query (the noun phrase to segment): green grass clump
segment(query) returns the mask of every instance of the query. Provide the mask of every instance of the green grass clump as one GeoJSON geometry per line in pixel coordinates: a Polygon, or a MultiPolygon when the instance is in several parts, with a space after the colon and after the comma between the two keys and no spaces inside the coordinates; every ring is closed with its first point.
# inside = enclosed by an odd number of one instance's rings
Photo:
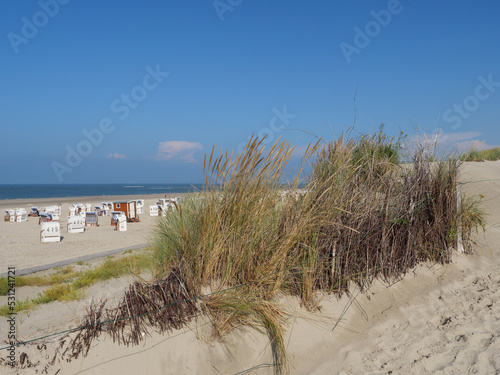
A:
{"type": "Polygon", "coordinates": [[[12,313],[14,312],[16,313],[21,311],[28,310],[36,306],[36,304],[33,299],[29,299],[21,300],[17,300],[15,306],[14,310],[11,310],[9,305],[6,305],[0,306],[0,316],[7,316],[12,313]]]}
{"type": "Polygon", "coordinates": [[[372,171],[378,175],[382,175],[388,170],[392,168],[400,162],[401,156],[402,143],[405,137],[402,131],[398,138],[392,137],[388,137],[384,132],[384,124],[381,124],[377,133],[370,135],[364,135],[359,139],[352,139],[348,141],[353,149],[350,158],[350,163],[355,167],[359,166],[364,168],[368,171],[372,171]]]}
{"type": "Polygon", "coordinates": [[[485,215],[481,202],[483,196],[480,196],[479,200],[471,197],[464,197],[460,207],[459,220],[461,220],[460,226],[462,239],[465,249],[471,249],[474,243],[472,234],[480,227],[484,231],[486,226],[485,215]]]}
{"type": "MultiPolygon", "coordinates": [[[[72,279],[76,276],[76,273],[71,265],[63,268],[56,268],[56,272],[47,276],[29,275],[21,276],[17,276],[15,280],[16,287],[29,286],[44,286],[58,284],[66,282],[72,279]]],[[[0,295],[5,295],[8,290],[8,279],[4,277],[0,277],[0,295]]]]}
{"type": "Polygon", "coordinates": [[[479,151],[474,149],[471,150],[467,153],[460,156],[460,159],[464,161],[481,161],[485,160],[492,161],[500,160],[500,148],[493,148],[491,149],[479,151]]]}
{"type": "Polygon", "coordinates": [[[11,311],[8,305],[0,306],[0,316],[6,316],[13,312],[19,312],[31,309],[41,304],[49,303],[55,301],[67,301],[80,299],[83,295],[82,291],[75,289],[71,284],[58,284],[49,288],[42,293],[39,293],[37,297],[32,299],[28,298],[24,300],[16,301],[15,307],[14,311],[11,311]]]}
{"type": "Polygon", "coordinates": [[[44,304],[49,303],[55,301],[66,301],[80,299],[83,295],[82,291],[77,290],[73,285],[69,284],[58,284],[49,288],[42,293],[40,293],[38,298],[34,299],[35,304],[44,304]]]}
{"type": "Polygon", "coordinates": [[[481,151],[482,155],[483,156],[485,160],[495,161],[500,159],[500,148],[495,148],[493,149],[492,149],[481,151]]]}
{"type": "Polygon", "coordinates": [[[111,258],[106,259],[106,261],[97,267],[93,269],[79,272],[76,279],[72,283],[73,287],[77,289],[88,287],[98,282],[107,280],[113,278],[117,278],[127,274],[139,272],[148,267],[150,264],[148,257],[143,255],[131,256],[121,258],[114,260],[111,258]]]}

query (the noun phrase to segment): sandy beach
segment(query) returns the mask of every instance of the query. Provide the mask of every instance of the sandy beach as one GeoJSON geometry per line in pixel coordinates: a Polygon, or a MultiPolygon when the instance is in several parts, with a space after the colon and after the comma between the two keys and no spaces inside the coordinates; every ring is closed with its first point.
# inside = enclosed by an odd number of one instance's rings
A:
{"type": "MultiPolygon", "coordinates": [[[[0,200],[0,209],[2,213],[2,220],[0,224],[0,252],[4,269],[0,270],[0,274],[6,272],[7,267],[14,267],[19,271],[48,264],[74,259],[86,255],[93,255],[112,250],[119,249],[135,248],[147,245],[147,240],[156,218],[149,215],[149,206],[155,204],[158,198],[165,197],[157,195],[130,196],[65,197],[61,198],[31,199],[0,200]],[[84,233],[72,234],[67,233],[67,227],[66,223],[70,205],[78,203],[99,205],[103,202],[111,202],[134,199],[145,199],[144,214],[140,215],[140,223],[129,223],[126,233],[115,231],[110,216],[100,216],[98,227],[88,226],[84,233]],[[57,243],[40,243],[40,227],[38,217],[28,217],[28,222],[16,223],[2,221],[6,209],[25,208],[29,214],[32,206],[38,206],[42,212],[46,207],[61,204],[61,213],[60,218],[62,241],[57,243]]],[[[186,193],[170,194],[169,197],[185,197],[186,193]]]]}
{"type": "MultiPolygon", "coordinates": [[[[292,313],[286,340],[292,374],[498,374],[500,370],[500,204],[500,162],[466,163],[461,179],[463,191],[471,195],[482,195],[487,216],[486,233],[477,236],[473,255],[454,254],[452,263],[444,265],[421,264],[401,281],[389,286],[377,281],[363,294],[353,286],[351,298],[345,296],[339,300],[330,295],[323,300],[321,313],[308,313],[299,307],[297,300],[286,298],[282,301],[292,313]]],[[[273,374],[272,357],[267,337],[255,331],[241,330],[230,335],[226,343],[211,340],[207,322],[202,318],[191,322],[188,328],[165,335],[154,334],[138,346],[124,347],[112,342],[109,337],[101,337],[86,357],[68,363],[60,362],[45,366],[53,356],[58,336],[47,339],[47,348],[40,350],[35,345],[18,348],[18,354],[25,351],[33,363],[39,362],[38,366],[22,370],[22,374],[41,373],[45,368],[48,374],[234,374],[238,373],[273,374]]],[[[84,234],[68,234],[63,230],[63,241],[53,244],[40,244],[38,218],[29,218],[27,223],[0,223],[2,267],[12,266],[21,269],[145,243],[156,219],[146,212],[139,223],[129,223],[127,232],[115,232],[108,217],[100,218],[100,227],[88,229],[84,234]]],[[[108,298],[111,302],[117,300],[132,278],[112,279],[88,289],[86,301],[56,302],[41,306],[27,314],[19,314],[18,333],[23,340],[77,326],[84,310],[83,305],[91,296],[108,298]]],[[[62,225],[70,203],[101,203],[102,197],[42,200],[0,201],[0,208],[42,206],[63,203],[62,225]]],[[[159,196],[144,197],[146,210],[159,196]]],[[[0,367],[0,373],[20,373],[5,367],[0,367]]],[[[7,318],[2,318],[0,333],[4,335],[7,318]]],[[[34,291],[19,289],[19,298],[34,291]]],[[[106,201],[120,200],[125,197],[105,197],[106,201]]]]}

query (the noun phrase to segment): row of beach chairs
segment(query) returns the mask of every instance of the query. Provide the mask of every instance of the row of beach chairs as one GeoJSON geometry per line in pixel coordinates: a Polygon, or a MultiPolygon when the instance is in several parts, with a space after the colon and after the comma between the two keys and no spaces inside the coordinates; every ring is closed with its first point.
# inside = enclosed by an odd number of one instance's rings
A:
{"type": "Polygon", "coordinates": [[[175,197],[177,198],[173,198],[167,199],[161,198],[157,201],[155,205],[150,205],[150,216],[161,216],[165,217],[169,211],[175,211],[175,204],[179,202],[181,198],[179,197],[175,197]]]}
{"type": "MultiPolygon", "coordinates": [[[[103,202],[102,205],[96,205],[93,212],[91,204],[73,204],[69,211],[69,215],[67,218],[67,232],[71,234],[74,233],[83,233],[86,226],[98,226],[98,217],[111,215],[111,225],[115,225],[115,230],[120,231],[127,231],[127,217],[125,213],[120,211],[113,211],[113,204],[109,202],[103,202]]],[[[39,217],[39,225],[41,226],[40,239],[42,243],[61,242],[61,225],[59,221],[61,213],[61,205],[46,207],[44,211],[40,211],[38,207],[33,206],[29,216],[25,208],[12,209],[6,210],[4,220],[11,222],[20,222],[27,221],[28,216],[39,217]]],[[[181,198],[174,198],[176,199],[161,202],[161,206],[156,206],[160,211],[165,212],[175,207],[173,203],[181,198]]],[[[136,211],[138,215],[144,213],[144,200],[136,200],[136,211]]]]}
{"type": "MultiPolygon", "coordinates": [[[[85,217],[80,215],[70,216],[67,219],[67,230],[68,234],[81,233],[85,232],[85,227],[91,225],[97,225],[97,214],[94,212],[87,212],[85,217]]],[[[41,223],[40,239],[42,243],[61,242],[61,226],[59,222],[55,221],[45,221],[41,223]]],[[[111,221],[117,231],[127,231],[127,218],[123,212],[114,212],[111,221]]]]}
{"type": "Polygon", "coordinates": [[[51,207],[46,207],[45,211],[40,212],[38,207],[32,207],[32,210],[29,215],[26,210],[27,209],[22,208],[10,209],[5,210],[4,221],[13,222],[26,222],[29,216],[36,216],[40,217],[39,223],[49,221],[55,221],[59,220],[60,211],[60,207],[56,206],[49,206],[51,207]]]}
{"type": "Polygon", "coordinates": [[[5,210],[5,212],[4,221],[9,222],[26,222],[27,220],[28,215],[26,209],[22,208],[17,208],[15,209],[9,209],[5,210]]]}
{"type": "Polygon", "coordinates": [[[103,202],[102,205],[97,205],[93,206],[90,204],[77,203],[70,206],[69,211],[69,216],[84,216],[88,213],[95,213],[99,216],[108,216],[110,211],[112,210],[112,204],[103,202]]]}
{"type": "Polygon", "coordinates": [[[61,214],[61,210],[60,206],[50,206],[45,208],[45,211],[40,212],[38,207],[32,207],[32,210],[29,215],[24,208],[9,209],[5,211],[4,221],[17,222],[26,222],[28,217],[29,216],[36,216],[41,217],[39,223],[47,221],[55,221],[59,220],[59,215],[61,214]]]}
{"type": "Polygon", "coordinates": [[[54,206],[47,206],[44,211],[40,211],[40,209],[36,206],[31,207],[31,211],[28,216],[33,217],[37,217],[41,215],[39,214],[45,213],[50,214],[57,217],[61,215],[61,205],[58,205],[54,206]]]}
{"type": "Polygon", "coordinates": [[[294,199],[295,201],[299,201],[302,197],[306,195],[308,191],[304,189],[299,189],[295,190],[285,190],[281,191],[278,193],[278,197],[280,197],[282,201],[283,204],[291,199],[294,199]]]}
{"type": "MultiPolygon", "coordinates": [[[[114,207],[113,203],[109,202],[102,202],[102,205],[95,205],[79,203],[72,205],[69,210],[69,216],[81,215],[85,217],[85,213],[94,212],[99,216],[109,216],[113,214],[114,207]]],[[[135,211],[138,215],[144,213],[144,200],[140,199],[135,201],[135,211]]]]}
{"type": "MultiPolygon", "coordinates": [[[[99,216],[111,216],[111,225],[115,225],[115,230],[120,231],[127,231],[127,217],[123,211],[113,211],[113,204],[108,202],[103,202],[101,206],[95,205],[95,211],[91,211],[93,205],[79,203],[71,205],[67,222],[67,232],[71,234],[76,233],[83,233],[86,226],[98,226],[99,216]]],[[[40,239],[42,243],[59,242],[61,239],[61,224],[53,219],[51,214],[40,213],[40,224],[41,226],[40,239]]],[[[137,200],[136,207],[138,215],[144,212],[144,200],[137,200]]]]}

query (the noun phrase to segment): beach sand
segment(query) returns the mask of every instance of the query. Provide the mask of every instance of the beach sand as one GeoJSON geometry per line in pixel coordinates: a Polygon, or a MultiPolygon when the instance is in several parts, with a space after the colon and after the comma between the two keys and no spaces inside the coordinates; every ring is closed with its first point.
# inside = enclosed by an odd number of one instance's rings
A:
{"type": "MultiPolygon", "coordinates": [[[[390,286],[377,282],[361,295],[353,286],[352,294],[355,299],[346,296],[338,300],[330,295],[322,301],[322,311],[311,315],[299,308],[297,300],[286,298],[282,302],[298,313],[290,321],[286,341],[292,374],[427,374],[494,374],[500,372],[500,162],[466,163],[462,179],[464,192],[476,196],[483,194],[487,215],[487,232],[478,236],[474,255],[454,254],[452,264],[440,265],[422,264],[402,280],[390,286]]],[[[138,346],[124,347],[112,342],[109,337],[101,337],[95,344],[87,357],[69,362],[58,362],[46,368],[48,374],[136,374],[233,374],[237,373],[272,374],[272,359],[267,337],[253,330],[241,330],[231,334],[225,344],[209,339],[209,325],[201,318],[184,329],[164,335],[154,334],[138,346]],[[244,372],[253,367],[253,372],[244,372]]],[[[141,224],[129,224],[129,232],[117,233],[106,227],[93,228],[83,235],[84,241],[74,240],[68,236],[59,244],[40,245],[34,223],[12,224],[18,234],[5,229],[9,223],[1,224],[2,238],[7,235],[13,245],[2,247],[2,265],[7,266],[13,261],[18,268],[81,255],[85,253],[146,242],[147,232],[155,220],[145,219],[141,224]],[[20,254],[19,258],[7,253],[14,248],[20,254]],[[87,234],[92,245],[87,246],[87,234]],[[17,229],[26,224],[26,229],[17,229]]],[[[27,315],[20,314],[18,331],[22,339],[74,326],[82,314],[82,300],[68,303],[57,302],[42,306],[27,315]]],[[[89,289],[86,296],[103,296],[115,301],[131,279],[118,279],[99,284],[89,289]]],[[[33,347],[20,347],[17,352],[27,352],[31,361],[46,363],[53,357],[49,349],[40,351],[33,347]]],[[[22,370],[28,374],[43,370],[43,366],[22,370]]],[[[0,368],[0,373],[18,373],[7,368],[0,368]]],[[[0,335],[5,333],[5,323],[0,323],[0,335]]]]}
{"type": "MultiPolygon", "coordinates": [[[[8,267],[15,267],[18,272],[26,269],[73,259],[87,255],[93,255],[112,250],[142,247],[146,245],[156,218],[149,215],[149,206],[155,204],[158,198],[162,198],[165,196],[153,195],[146,195],[142,196],[112,196],[90,197],[76,197],[33,199],[0,200],[0,208],[2,215],[2,220],[0,224],[0,252],[2,268],[0,274],[4,274],[8,267]],[[88,226],[84,233],[72,234],[67,233],[66,219],[69,213],[69,207],[75,203],[91,204],[92,208],[104,202],[111,202],[134,199],[145,199],[144,214],[140,215],[140,223],[128,223],[126,232],[115,231],[110,216],[99,217],[99,227],[88,226]],[[38,217],[28,217],[28,222],[16,223],[2,221],[6,209],[25,208],[27,212],[31,212],[31,206],[38,206],[42,212],[47,206],[56,205],[60,203],[62,212],[60,218],[62,241],[57,243],[40,243],[40,226],[38,217]]],[[[175,196],[184,197],[190,193],[168,194],[170,198],[175,196]]]]}

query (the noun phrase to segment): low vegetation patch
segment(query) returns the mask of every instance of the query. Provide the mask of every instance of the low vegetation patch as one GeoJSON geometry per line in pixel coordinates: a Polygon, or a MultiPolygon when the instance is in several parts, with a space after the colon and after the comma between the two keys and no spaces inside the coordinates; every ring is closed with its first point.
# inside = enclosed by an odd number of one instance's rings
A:
{"type": "MultiPolygon", "coordinates": [[[[28,310],[38,305],[48,303],[54,301],[63,301],[76,300],[84,297],[84,289],[96,283],[128,274],[137,274],[150,267],[149,253],[145,252],[139,254],[123,257],[115,260],[111,259],[107,259],[100,265],[93,269],[77,271],[71,266],[57,269],[55,273],[45,276],[20,276],[16,277],[16,288],[24,286],[51,286],[36,297],[16,301],[16,312],[28,310]]],[[[8,291],[7,278],[0,278],[0,293],[4,296],[8,291]]],[[[0,315],[5,316],[11,312],[8,305],[0,306],[0,315]]]]}
{"type": "Polygon", "coordinates": [[[460,156],[461,161],[485,161],[483,160],[493,161],[500,160],[500,148],[494,148],[480,151],[476,150],[472,150],[469,152],[460,156]]]}
{"type": "MultiPolygon", "coordinates": [[[[29,286],[46,286],[63,283],[73,279],[76,275],[76,273],[73,266],[69,266],[62,268],[56,268],[54,273],[47,276],[32,275],[18,276],[16,278],[16,287],[29,286]]],[[[1,276],[0,281],[0,295],[4,295],[8,292],[8,287],[7,278],[1,276]]]]}

